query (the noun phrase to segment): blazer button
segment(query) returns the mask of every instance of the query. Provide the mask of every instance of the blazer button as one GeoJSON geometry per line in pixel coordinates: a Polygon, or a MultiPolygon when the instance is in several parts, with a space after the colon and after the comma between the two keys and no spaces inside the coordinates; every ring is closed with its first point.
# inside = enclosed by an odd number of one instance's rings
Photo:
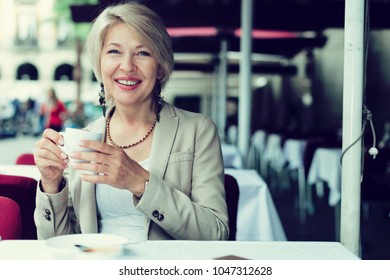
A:
{"type": "Polygon", "coordinates": [[[46,214],[45,217],[46,220],[50,221],[51,219],[50,215],[46,214]]]}
{"type": "Polygon", "coordinates": [[[158,218],[160,214],[157,210],[154,210],[152,214],[154,216],[152,217],[158,218]]]}
{"type": "Polygon", "coordinates": [[[164,216],[165,215],[161,214],[156,218],[160,221],[164,220],[164,216]]]}
{"type": "Polygon", "coordinates": [[[45,213],[48,215],[52,214],[51,213],[49,209],[45,209],[45,213]]]}

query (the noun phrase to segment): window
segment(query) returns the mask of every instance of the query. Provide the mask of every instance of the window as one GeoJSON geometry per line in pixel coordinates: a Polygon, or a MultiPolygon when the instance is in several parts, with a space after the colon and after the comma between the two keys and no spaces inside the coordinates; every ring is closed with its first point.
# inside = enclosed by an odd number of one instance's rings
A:
{"type": "Polygon", "coordinates": [[[74,68],[72,65],[68,64],[61,64],[55,69],[54,78],[55,81],[67,81],[74,80],[73,78],[73,74],[74,68]]]}
{"type": "Polygon", "coordinates": [[[37,19],[35,14],[31,12],[25,11],[21,12],[20,12],[17,18],[17,24],[16,43],[17,45],[26,46],[36,46],[37,44],[37,19]]]}
{"type": "Polygon", "coordinates": [[[25,64],[21,64],[17,69],[17,73],[16,78],[18,80],[38,80],[38,71],[36,67],[32,64],[28,63],[23,63],[25,64]]]}

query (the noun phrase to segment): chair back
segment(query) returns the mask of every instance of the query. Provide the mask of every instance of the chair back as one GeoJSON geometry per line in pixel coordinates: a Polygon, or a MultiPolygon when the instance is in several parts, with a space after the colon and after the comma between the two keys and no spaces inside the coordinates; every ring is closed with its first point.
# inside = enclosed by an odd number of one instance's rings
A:
{"type": "Polygon", "coordinates": [[[35,203],[36,195],[37,182],[35,179],[27,177],[0,174],[0,196],[4,196],[9,198],[15,201],[19,205],[21,213],[22,228],[21,239],[37,239],[37,232],[34,220],[35,203]]]}
{"type": "Polygon", "coordinates": [[[237,222],[238,205],[239,195],[239,187],[237,181],[232,175],[226,174],[225,174],[224,178],[224,182],[226,198],[227,207],[228,211],[229,223],[229,230],[230,232],[228,241],[229,240],[236,240],[237,222]]]}
{"type": "Polygon", "coordinates": [[[7,197],[0,196],[0,234],[1,240],[17,239],[21,239],[21,226],[22,228],[21,219],[21,213],[19,205],[13,200],[7,197]]]}
{"type": "Polygon", "coordinates": [[[20,155],[19,155],[16,160],[16,164],[23,165],[35,165],[35,162],[33,154],[29,153],[25,153],[20,155]]]}

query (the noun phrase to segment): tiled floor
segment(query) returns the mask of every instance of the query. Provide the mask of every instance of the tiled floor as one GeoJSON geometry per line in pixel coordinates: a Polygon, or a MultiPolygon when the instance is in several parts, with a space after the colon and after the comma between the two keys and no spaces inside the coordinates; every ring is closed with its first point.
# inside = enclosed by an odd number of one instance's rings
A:
{"type": "MultiPolygon", "coordinates": [[[[275,205],[277,208],[287,236],[289,241],[336,241],[335,220],[335,209],[328,206],[326,195],[322,198],[313,197],[316,208],[315,214],[307,216],[307,222],[302,225],[299,220],[298,211],[296,204],[296,191],[289,189],[281,191],[273,191],[272,193],[275,205]]],[[[368,218],[361,214],[361,258],[365,260],[390,260],[390,207],[386,208],[382,207],[371,207],[369,213],[368,218]]]]}

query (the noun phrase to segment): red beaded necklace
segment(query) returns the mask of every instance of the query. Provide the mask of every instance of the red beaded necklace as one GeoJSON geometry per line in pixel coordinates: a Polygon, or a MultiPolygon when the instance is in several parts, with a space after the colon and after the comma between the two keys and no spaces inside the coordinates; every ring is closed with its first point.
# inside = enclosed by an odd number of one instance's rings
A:
{"type": "Polygon", "coordinates": [[[108,116],[107,120],[106,121],[106,128],[108,140],[110,141],[110,143],[116,147],[123,149],[125,149],[133,147],[141,143],[150,135],[153,130],[155,126],[157,121],[157,116],[152,125],[144,137],[137,141],[131,144],[125,145],[126,146],[121,146],[115,143],[112,139],[110,132],[110,126],[111,116],[108,116]]]}

